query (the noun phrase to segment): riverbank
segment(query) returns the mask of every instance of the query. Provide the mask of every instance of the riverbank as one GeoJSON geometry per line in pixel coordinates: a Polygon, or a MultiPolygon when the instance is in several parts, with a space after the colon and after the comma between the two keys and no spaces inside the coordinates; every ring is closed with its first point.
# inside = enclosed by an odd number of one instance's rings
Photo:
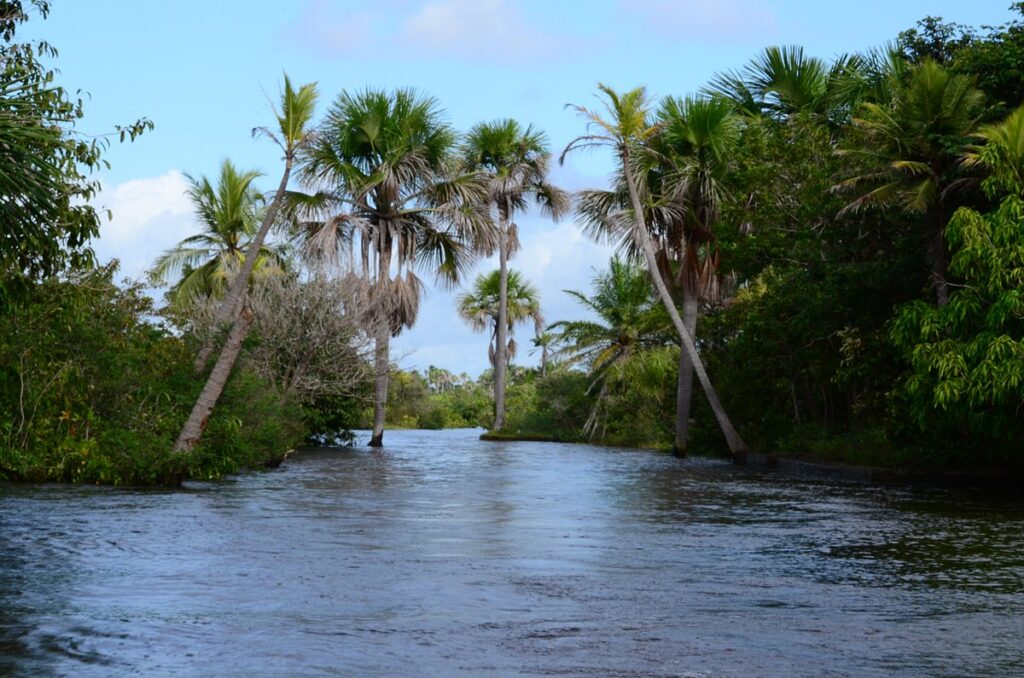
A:
{"type": "MultiPolygon", "coordinates": [[[[1024,468],[990,468],[976,469],[915,467],[907,464],[908,454],[892,454],[887,457],[874,454],[845,450],[843,454],[834,458],[825,458],[815,455],[751,453],[745,463],[750,467],[796,475],[888,485],[929,485],[953,488],[987,488],[1016,491],[1024,486],[1024,468]],[[868,464],[847,461],[851,457],[858,458],[889,459],[891,464],[878,463],[868,464]]],[[[546,442],[616,448],[620,447],[575,440],[565,440],[539,433],[514,433],[503,431],[487,431],[480,436],[480,441],[505,442],[546,442]]],[[[629,449],[646,449],[669,454],[669,450],[658,447],[633,447],[629,449]]],[[[693,457],[718,458],[722,455],[696,453],[693,457]]]]}

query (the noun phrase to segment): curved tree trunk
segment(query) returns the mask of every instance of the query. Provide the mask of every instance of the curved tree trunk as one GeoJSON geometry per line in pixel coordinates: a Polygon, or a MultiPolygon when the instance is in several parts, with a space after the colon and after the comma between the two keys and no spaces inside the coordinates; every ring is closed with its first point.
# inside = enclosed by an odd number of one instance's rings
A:
{"type": "Polygon", "coordinates": [[[639,242],[648,265],[651,276],[660,298],[680,337],[683,351],[687,353],[700,384],[706,395],[736,463],[744,463],[749,453],[749,448],[736,431],[722,405],[708,377],[697,352],[692,336],[687,330],[659,270],[653,245],[643,218],[642,207],[630,166],[628,148],[623,148],[621,152],[622,165],[634,213],[635,227],[635,237],[639,242]]]}
{"type": "Polygon", "coordinates": [[[389,350],[390,332],[386,323],[382,323],[375,339],[375,362],[376,376],[374,406],[374,419],[371,439],[369,443],[370,447],[382,447],[388,393],[389,373],[389,350]]]}
{"type": "Polygon", "coordinates": [[[242,344],[253,323],[254,315],[248,307],[244,306],[239,317],[234,323],[216,363],[209,376],[200,395],[195,404],[173,447],[173,452],[178,453],[188,452],[198,443],[207,425],[209,417],[229,377],[234,364],[240,352],[242,344]]]}
{"type": "Polygon", "coordinates": [[[505,423],[505,395],[508,342],[508,296],[508,234],[509,216],[507,210],[499,208],[500,213],[499,256],[499,301],[498,318],[496,332],[496,352],[494,371],[494,389],[495,411],[494,430],[501,430],[505,423]]]}
{"type": "MultiPolygon", "coordinates": [[[[688,426],[692,401],[694,368],[688,353],[681,348],[680,353],[677,381],[677,390],[675,432],[673,452],[676,456],[686,456],[688,440],[688,426]]],[[[692,337],[696,337],[696,329],[699,311],[699,299],[696,293],[684,285],[683,294],[683,312],[682,316],[683,324],[692,337]]]]}
{"type": "MultiPolygon", "coordinates": [[[[233,279],[226,296],[218,307],[214,326],[218,327],[228,324],[238,317],[253,269],[270,228],[277,216],[289,181],[293,160],[289,154],[285,160],[285,168],[277,192],[267,209],[259,230],[249,245],[242,268],[233,279]]],[[[198,353],[194,363],[194,370],[198,373],[204,370],[214,350],[215,333],[211,333],[198,353]]]]}

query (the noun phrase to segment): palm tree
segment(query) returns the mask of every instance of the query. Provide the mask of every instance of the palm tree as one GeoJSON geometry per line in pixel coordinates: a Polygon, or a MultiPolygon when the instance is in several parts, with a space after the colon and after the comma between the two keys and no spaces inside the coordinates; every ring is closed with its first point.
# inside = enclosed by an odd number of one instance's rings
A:
{"type": "Polygon", "coordinates": [[[542,331],[536,333],[532,341],[534,348],[529,352],[532,355],[539,350],[541,354],[540,370],[542,377],[546,376],[552,350],[557,341],[555,334],[549,331],[542,331]]]}
{"type": "MultiPolygon", "coordinates": [[[[223,162],[216,186],[206,177],[187,177],[189,182],[188,194],[203,228],[202,232],[184,239],[157,259],[149,274],[150,282],[160,285],[173,283],[170,294],[171,302],[181,307],[199,298],[224,295],[228,282],[238,271],[251,242],[264,208],[264,198],[253,186],[253,182],[262,175],[257,171],[240,171],[228,160],[223,162]]],[[[280,269],[285,265],[286,253],[285,248],[263,246],[256,258],[256,269],[280,269]]]]}
{"type": "MultiPolygon", "coordinates": [[[[713,303],[719,300],[721,289],[719,282],[719,257],[714,245],[714,231],[725,195],[722,179],[729,160],[739,141],[741,122],[729,103],[721,99],[695,98],[678,99],[667,98],[658,113],[662,128],[659,145],[668,165],[665,171],[681,195],[686,207],[680,230],[664,229],[665,234],[672,237],[663,245],[673,252],[678,263],[674,283],[681,294],[683,322],[691,336],[696,337],[700,302],[713,303]]],[[[684,454],[688,440],[688,427],[693,391],[693,366],[686,351],[680,351],[678,376],[674,447],[677,454],[684,454]]]]}
{"type": "Polygon", "coordinates": [[[644,88],[639,88],[620,94],[606,86],[600,85],[609,119],[602,118],[600,114],[581,106],[573,106],[588,122],[589,133],[572,141],[563,152],[562,158],[575,149],[599,146],[612,148],[618,160],[632,208],[632,237],[643,254],[659,297],[679,335],[683,351],[687,352],[729,447],[737,461],[744,461],[750,449],[736,431],[723,408],[699,358],[692,336],[683,323],[659,266],[652,236],[645,219],[645,212],[637,185],[635,160],[644,156],[658,127],[651,123],[649,113],[650,104],[644,88]]]}
{"type": "Polygon", "coordinates": [[[530,197],[549,215],[558,220],[568,209],[570,202],[567,194],[547,181],[550,159],[550,153],[545,135],[531,126],[524,129],[515,120],[507,119],[477,125],[468,133],[463,149],[466,170],[482,173],[488,180],[488,199],[497,214],[497,246],[499,257],[499,294],[496,344],[497,356],[492,362],[495,367],[495,430],[502,429],[505,420],[506,350],[506,328],[510,327],[508,303],[509,285],[508,261],[518,248],[518,228],[514,221],[515,213],[526,209],[530,197]]]}
{"type": "Polygon", "coordinates": [[[442,284],[455,285],[476,251],[494,246],[493,225],[482,207],[486,197],[486,183],[474,173],[452,171],[455,136],[434,99],[406,89],[389,92],[370,89],[356,93],[342,92],[333,105],[315,141],[302,156],[302,176],[307,186],[317,191],[311,195],[292,194],[292,211],[307,224],[304,234],[307,251],[326,257],[344,256],[370,283],[370,306],[375,324],[375,411],[371,446],[382,446],[388,385],[390,338],[415,323],[424,286],[414,269],[431,271],[442,284]]]}
{"type": "MultiPolygon", "coordinates": [[[[285,74],[280,110],[274,113],[278,123],[276,132],[264,127],[255,128],[252,134],[266,136],[282,149],[285,164],[279,186],[263,215],[259,228],[249,242],[241,268],[234,277],[222,303],[218,306],[216,318],[217,324],[233,323],[240,311],[243,297],[253,271],[259,260],[259,254],[267,236],[281,209],[297,154],[310,140],[310,124],[318,96],[315,84],[307,84],[295,89],[285,74]]],[[[194,367],[200,373],[205,367],[214,349],[212,334],[197,355],[194,367]]]]}
{"type": "Polygon", "coordinates": [[[932,284],[939,307],[948,303],[947,267],[948,261],[944,232],[948,221],[952,195],[967,185],[959,159],[976,129],[982,112],[983,93],[974,86],[974,78],[952,73],[934,61],[926,60],[910,68],[905,78],[892,84],[890,100],[863,103],[853,118],[850,140],[837,152],[855,161],[856,172],[834,187],[840,191],[855,191],[859,194],[842,212],[853,212],[870,207],[901,206],[907,213],[924,215],[926,224],[926,246],[932,284]]]}
{"type": "Polygon", "coordinates": [[[983,167],[991,173],[984,186],[990,195],[1020,194],[1024,187],[1024,106],[1021,106],[1000,122],[987,125],[978,130],[974,136],[984,143],[980,145],[971,145],[964,153],[963,162],[966,167],[983,167]]]}
{"type": "Polygon", "coordinates": [[[849,77],[859,71],[863,61],[861,57],[840,56],[830,65],[818,58],[809,56],[798,46],[769,46],[742,70],[716,74],[704,91],[709,96],[726,98],[743,114],[751,116],[766,116],[782,120],[799,113],[828,118],[847,109],[852,91],[848,84],[849,77]]]}
{"type": "MultiPolygon", "coordinates": [[[[644,218],[657,245],[656,257],[661,274],[668,282],[677,300],[681,301],[683,324],[695,338],[700,305],[719,301],[721,291],[714,229],[726,193],[720,181],[739,138],[741,121],[730,102],[720,98],[690,98],[666,98],[658,112],[658,133],[648,142],[653,152],[643,155],[635,164],[635,172],[644,178],[637,185],[644,208],[644,218]]],[[[635,259],[644,257],[633,234],[634,226],[629,194],[624,177],[620,171],[615,191],[584,191],[581,195],[578,212],[581,222],[590,234],[617,242],[619,250],[635,259]]],[[[674,448],[676,454],[685,455],[693,386],[693,367],[684,349],[679,355],[674,448]]]]}
{"type": "Polygon", "coordinates": [[[559,321],[550,326],[548,336],[561,345],[559,355],[564,357],[567,364],[581,364],[586,366],[593,379],[590,390],[601,385],[593,408],[583,428],[584,435],[594,436],[601,419],[601,410],[622,368],[641,351],[664,345],[663,317],[652,297],[648,273],[644,270],[616,256],[610,260],[608,271],[598,274],[593,280],[591,293],[569,290],[565,291],[597,316],[598,320],[559,321]]]}
{"type": "Polygon", "coordinates": [[[488,354],[490,363],[496,375],[514,359],[517,349],[516,342],[512,336],[514,327],[518,322],[532,319],[537,332],[543,327],[538,291],[515,270],[506,271],[507,282],[505,309],[501,308],[501,270],[477,276],[472,290],[459,295],[457,302],[458,315],[477,331],[491,330],[488,354]],[[505,324],[504,332],[500,332],[502,320],[505,324]],[[502,347],[501,342],[507,342],[507,346],[502,347]]]}
{"type": "MultiPolygon", "coordinates": [[[[252,311],[244,305],[244,295],[269,229],[276,219],[285,194],[297,153],[308,141],[308,128],[313,112],[317,95],[315,85],[310,84],[294,89],[286,75],[280,110],[275,113],[278,125],[277,134],[263,127],[254,132],[267,135],[284,150],[285,166],[279,188],[264,213],[261,225],[249,244],[242,265],[217,311],[217,321],[231,325],[227,338],[199,396],[173,447],[174,452],[187,452],[197,444],[241,350],[241,346],[251,327],[254,319],[252,311]]],[[[212,335],[196,357],[195,368],[199,372],[204,368],[213,349],[212,335]]]]}

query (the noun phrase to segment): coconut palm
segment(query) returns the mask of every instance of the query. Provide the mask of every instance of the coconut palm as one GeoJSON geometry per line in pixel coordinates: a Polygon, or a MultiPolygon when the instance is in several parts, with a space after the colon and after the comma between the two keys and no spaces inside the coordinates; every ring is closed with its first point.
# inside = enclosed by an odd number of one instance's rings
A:
{"type": "MultiPolygon", "coordinates": [[[[296,89],[285,74],[280,110],[275,112],[277,124],[276,131],[264,126],[254,129],[252,134],[266,136],[282,149],[285,164],[278,189],[273,195],[270,203],[263,212],[259,228],[251,238],[237,274],[232,279],[226,295],[217,310],[216,320],[218,324],[233,323],[240,311],[244,294],[252,274],[259,261],[259,255],[271,227],[278,217],[298,152],[310,140],[310,124],[318,96],[315,84],[307,84],[296,89]]],[[[197,354],[194,367],[198,373],[204,369],[214,349],[211,335],[197,354]]]]}
{"type": "Polygon", "coordinates": [[[603,118],[599,113],[581,106],[574,106],[578,113],[588,121],[589,133],[572,141],[563,152],[562,159],[573,150],[590,147],[608,147],[613,150],[623,177],[632,210],[632,237],[642,252],[658,295],[679,335],[683,351],[688,353],[694,369],[734,457],[739,461],[744,461],[749,449],[731,423],[704,369],[692,337],[682,321],[659,265],[653,237],[645,219],[645,211],[637,181],[637,159],[642,159],[659,128],[650,121],[650,103],[644,88],[639,88],[620,94],[606,86],[599,84],[608,118],[603,118]]]}
{"type": "Polygon", "coordinates": [[[968,167],[982,167],[991,172],[991,176],[986,180],[985,188],[994,195],[1005,194],[1019,194],[1024,186],[1024,106],[1021,106],[1000,122],[984,126],[974,135],[982,144],[969,146],[964,153],[963,164],[968,167]]]}
{"type": "Polygon", "coordinates": [[[507,281],[504,314],[501,303],[501,270],[495,270],[488,274],[478,275],[471,290],[460,295],[457,300],[458,315],[476,331],[491,331],[488,352],[489,361],[497,376],[500,367],[507,367],[515,357],[518,348],[513,336],[514,326],[519,322],[532,320],[538,333],[544,325],[537,289],[526,281],[518,271],[512,270],[506,271],[507,281]],[[499,331],[502,321],[506,322],[504,332],[499,331]],[[503,350],[500,342],[508,342],[503,350]]]}
{"type": "MultiPolygon", "coordinates": [[[[254,133],[264,134],[274,141],[284,152],[285,166],[278,189],[263,215],[259,229],[251,239],[239,272],[235,276],[217,312],[218,323],[231,325],[228,336],[199,396],[173,447],[175,452],[188,452],[198,443],[211,413],[225,385],[254,319],[251,310],[244,305],[244,295],[270,227],[274,224],[283,201],[297,153],[309,140],[309,127],[317,96],[315,85],[309,84],[295,89],[286,75],[280,110],[275,112],[277,129],[258,128],[254,133]]],[[[212,334],[195,359],[195,369],[201,372],[213,351],[212,334]]]]}
{"type": "Polygon", "coordinates": [[[442,284],[455,285],[476,251],[494,246],[493,225],[485,211],[486,183],[474,173],[453,171],[455,136],[434,99],[404,88],[393,92],[369,89],[358,93],[343,92],[333,105],[314,142],[302,156],[303,182],[316,193],[291,196],[293,214],[306,225],[303,234],[307,252],[323,257],[343,257],[370,282],[370,306],[376,326],[375,349],[376,376],[374,424],[370,446],[382,446],[389,370],[389,339],[415,323],[424,286],[413,269],[432,272],[442,284]]]}
{"type": "Polygon", "coordinates": [[[890,100],[863,103],[854,116],[848,142],[837,151],[854,162],[855,172],[837,185],[836,190],[858,194],[842,212],[855,212],[866,208],[899,206],[906,212],[924,216],[930,277],[938,305],[943,307],[948,301],[947,269],[948,261],[944,232],[953,204],[952,196],[967,185],[960,158],[977,126],[982,113],[983,93],[974,86],[974,78],[952,73],[934,61],[926,60],[910,68],[904,80],[892,83],[890,100]]]}
{"type": "MultiPolygon", "coordinates": [[[[188,194],[203,229],[201,233],[186,238],[158,258],[149,272],[150,281],[156,285],[173,284],[169,295],[172,303],[180,307],[200,298],[224,295],[229,281],[238,271],[256,231],[264,209],[264,198],[252,183],[262,175],[257,171],[240,171],[227,159],[222,165],[216,186],[206,177],[187,177],[189,183],[188,194]]],[[[256,270],[280,270],[285,264],[287,253],[285,248],[263,246],[256,258],[256,270]]]]}
{"type": "Polygon", "coordinates": [[[548,327],[550,337],[560,345],[558,354],[568,364],[579,364],[585,366],[593,378],[590,389],[599,388],[594,406],[583,428],[585,435],[594,436],[600,423],[602,409],[609,394],[626,364],[641,351],[664,345],[664,316],[657,307],[657,301],[652,298],[648,272],[616,256],[610,260],[608,270],[597,275],[593,280],[591,292],[565,291],[597,316],[597,320],[560,321],[548,327]]]}
{"type": "Polygon", "coordinates": [[[516,213],[527,209],[531,198],[542,210],[555,219],[560,218],[570,207],[569,195],[546,180],[551,156],[545,135],[531,126],[524,128],[515,120],[505,119],[477,125],[470,130],[463,146],[463,159],[467,170],[481,173],[488,180],[488,201],[496,213],[497,247],[499,258],[499,315],[496,340],[497,356],[492,362],[495,366],[495,414],[494,429],[503,428],[505,416],[506,348],[508,342],[504,335],[510,323],[503,319],[508,313],[508,261],[518,249],[518,228],[514,220],[516,213]]]}

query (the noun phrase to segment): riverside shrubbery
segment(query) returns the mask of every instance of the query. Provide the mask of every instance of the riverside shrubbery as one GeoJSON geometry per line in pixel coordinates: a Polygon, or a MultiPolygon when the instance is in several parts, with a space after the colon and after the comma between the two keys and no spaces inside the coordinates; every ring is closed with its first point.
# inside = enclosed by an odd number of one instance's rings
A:
{"type": "Polygon", "coordinates": [[[137,285],[120,287],[113,282],[113,265],[49,280],[31,289],[0,318],[0,412],[0,475],[1,479],[133,485],[173,485],[186,478],[217,478],[240,469],[270,463],[303,439],[307,429],[301,406],[279,395],[262,378],[242,369],[230,381],[222,404],[211,419],[203,445],[189,455],[172,455],[169,448],[201,385],[192,375],[193,349],[183,337],[174,335],[155,314],[152,302],[137,285]]]}

